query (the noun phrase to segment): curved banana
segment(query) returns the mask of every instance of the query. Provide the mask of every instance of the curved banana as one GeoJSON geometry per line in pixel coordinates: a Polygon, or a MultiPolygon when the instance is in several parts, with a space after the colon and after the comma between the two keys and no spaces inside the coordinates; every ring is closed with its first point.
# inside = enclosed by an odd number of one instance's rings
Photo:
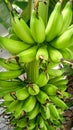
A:
{"type": "Polygon", "coordinates": [[[41,60],[39,59],[43,60],[48,61],[49,59],[48,53],[47,46],[43,45],[45,46],[38,47],[40,48],[37,50],[36,56],[36,60],[41,60]]]}
{"type": "MultiPolygon", "coordinates": [[[[23,128],[27,127],[27,119],[23,117],[24,118],[22,118],[18,120],[17,121],[17,127],[23,128]]],[[[19,130],[19,129],[18,128],[18,130],[19,130]]]]}
{"type": "Polygon", "coordinates": [[[0,80],[0,88],[5,88],[3,89],[8,88],[12,88],[16,86],[20,86],[24,83],[21,81],[10,81],[0,80]]]}
{"type": "Polygon", "coordinates": [[[64,109],[68,109],[68,106],[63,102],[65,101],[63,101],[56,96],[52,97],[54,96],[51,96],[49,97],[56,106],[60,108],[66,110],[64,109]]]}
{"type": "Polygon", "coordinates": [[[46,86],[42,87],[42,90],[46,92],[47,95],[52,96],[56,95],[58,90],[58,89],[55,85],[51,84],[47,84],[46,86]]]}
{"type": "Polygon", "coordinates": [[[40,90],[38,85],[36,84],[29,84],[27,89],[28,89],[29,94],[32,95],[37,95],[38,94],[40,90]]]}
{"type": "Polygon", "coordinates": [[[9,94],[11,93],[8,93],[2,98],[6,101],[13,101],[15,99],[9,94]]]}
{"type": "Polygon", "coordinates": [[[37,100],[42,104],[45,104],[48,100],[49,102],[49,97],[48,96],[44,91],[40,90],[41,91],[37,94],[39,95],[36,95],[37,100]]]}
{"type": "Polygon", "coordinates": [[[0,35],[0,42],[1,46],[11,53],[12,54],[17,54],[25,50],[26,50],[31,47],[31,46],[21,41],[10,39],[6,37],[1,37],[0,35]]]}
{"type": "Polygon", "coordinates": [[[20,89],[16,91],[16,96],[18,100],[26,100],[24,99],[28,98],[29,94],[27,89],[26,86],[22,88],[20,88],[20,89]]]}
{"type": "Polygon", "coordinates": [[[13,115],[16,119],[20,117],[21,117],[21,116],[23,112],[22,107],[23,107],[23,103],[25,102],[21,101],[18,100],[18,104],[14,107],[16,108],[14,111],[13,115]]]}
{"type": "Polygon", "coordinates": [[[72,51],[68,48],[66,48],[59,51],[62,53],[62,54],[65,60],[71,60],[72,58],[72,51]]]}
{"type": "Polygon", "coordinates": [[[64,80],[65,78],[62,74],[61,76],[55,77],[54,77],[51,79],[49,81],[50,84],[55,84],[53,83],[57,82],[61,80],[64,80]]]}
{"type": "Polygon", "coordinates": [[[30,48],[24,51],[23,51],[17,55],[19,59],[19,62],[23,63],[21,62],[26,63],[33,61],[35,58],[37,51],[37,46],[34,46],[30,48]]]}
{"type": "Polygon", "coordinates": [[[49,80],[49,75],[44,72],[41,72],[39,75],[37,81],[36,79],[36,84],[40,87],[42,87],[47,84],[47,83],[49,80]]]}
{"type": "Polygon", "coordinates": [[[46,41],[48,41],[48,42],[52,40],[56,37],[57,37],[60,32],[62,28],[63,22],[63,17],[61,13],[61,5],[62,5],[60,1],[58,2],[57,2],[53,11],[51,14],[49,19],[48,22],[45,32],[46,34],[46,41]]]}
{"type": "Polygon", "coordinates": [[[18,65],[17,62],[11,60],[9,61],[6,60],[8,59],[0,58],[0,66],[1,66],[6,69],[9,70],[17,70],[21,69],[21,66],[18,65]]]}
{"type": "Polygon", "coordinates": [[[67,48],[69,46],[73,43],[73,28],[66,30],[64,33],[57,38],[50,42],[51,45],[56,48],[59,49],[67,48]]]}
{"type": "Polygon", "coordinates": [[[0,80],[7,80],[11,79],[16,78],[22,74],[23,70],[16,70],[14,71],[8,71],[0,72],[0,80]]]}
{"type": "Polygon", "coordinates": [[[13,100],[15,101],[12,101],[10,105],[8,106],[6,111],[9,112],[13,112],[17,109],[16,108],[20,103],[21,102],[17,100],[13,100]]]}
{"type": "Polygon", "coordinates": [[[63,57],[60,51],[53,47],[49,46],[48,45],[48,50],[49,56],[52,62],[56,62],[56,63],[60,62],[63,57]]]}
{"type": "Polygon", "coordinates": [[[59,113],[55,105],[54,105],[50,103],[49,102],[48,108],[49,106],[50,114],[56,119],[60,119],[59,113]]]}
{"type": "Polygon", "coordinates": [[[36,43],[42,43],[45,39],[45,26],[43,21],[41,17],[39,16],[38,15],[35,9],[34,11],[33,9],[30,22],[30,27],[32,35],[36,43]],[[39,36],[39,34],[40,34],[40,35],[39,36]]]}
{"type": "Polygon", "coordinates": [[[54,82],[54,84],[56,87],[58,86],[65,85],[63,86],[67,85],[68,81],[67,79],[64,79],[54,82]]]}
{"type": "Polygon", "coordinates": [[[63,25],[61,30],[60,35],[68,28],[71,23],[72,19],[72,2],[70,1],[68,1],[62,11],[63,19],[63,25]]]}
{"type": "Polygon", "coordinates": [[[26,43],[30,44],[31,45],[35,44],[33,39],[32,36],[31,32],[28,26],[22,18],[19,19],[17,16],[15,16],[11,19],[12,27],[15,33],[18,37],[19,38],[26,43]]]}
{"type": "Polygon", "coordinates": [[[50,111],[48,106],[46,105],[47,106],[42,105],[40,109],[41,116],[42,116],[44,120],[50,119],[50,111]]]}
{"type": "Polygon", "coordinates": [[[48,69],[48,73],[49,75],[58,77],[62,75],[63,75],[64,71],[63,69],[48,69]]]}
{"type": "Polygon", "coordinates": [[[32,111],[36,104],[36,98],[34,96],[30,96],[24,101],[23,108],[22,108],[25,112],[29,112],[32,111]]]}
{"type": "Polygon", "coordinates": [[[38,114],[40,110],[40,106],[38,102],[37,102],[35,106],[32,111],[31,111],[27,113],[29,115],[27,115],[29,119],[30,120],[34,119],[38,114]]]}
{"type": "Polygon", "coordinates": [[[29,120],[27,127],[28,130],[33,130],[35,128],[36,124],[36,117],[35,119],[29,120]]]}

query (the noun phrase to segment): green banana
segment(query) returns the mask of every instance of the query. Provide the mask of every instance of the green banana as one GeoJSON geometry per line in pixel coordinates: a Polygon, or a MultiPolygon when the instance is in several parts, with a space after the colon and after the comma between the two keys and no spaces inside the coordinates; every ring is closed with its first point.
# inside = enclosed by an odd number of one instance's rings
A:
{"type": "Polygon", "coordinates": [[[50,114],[56,119],[60,119],[59,113],[55,105],[54,105],[50,103],[49,102],[48,108],[49,106],[50,114]]]}
{"type": "Polygon", "coordinates": [[[15,87],[16,85],[16,87],[22,85],[23,82],[21,81],[10,81],[0,80],[0,88],[5,88],[3,89],[11,88],[15,87]]]}
{"type": "Polygon", "coordinates": [[[6,112],[13,112],[17,109],[16,108],[20,103],[20,101],[16,100],[12,101],[11,103],[7,108],[6,112]]]}
{"type": "Polygon", "coordinates": [[[48,46],[48,50],[49,56],[52,62],[56,62],[56,63],[60,62],[63,57],[60,51],[54,48],[55,47],[48,46]]]}
{"type": "Polygon", "coordinates": [[[57,87],[55,85],[51,84],[47,84],[46,86],[42,87],[42,90],[45,91],[47,95],[52,96],[56,95],[57,93],[57,91],[59,91],[57,87]]]}
{"type": "Polygon", "coordinates": [[[9,94],[11,93],[8,93],[2,98],[6,101],[13,101],[15,99],[9,94]]]}
{"type": "Polygon", "coordinates": [[[40,128],[37,130],[41,130],[39,129],[43,130],[43,129],[45,125],[45,121],[41,115],[39,115],[37,119],[38,128],[40,128]]]}
{"type": "Polygon", "coordinates": [[[72,19],[72,2],[70,1],[68,1],[65,6],[63,10],[62,11],[63,18],[63,22],[62,31],[61,29],[60,35],[66,30],[71,23],[72,19]]]}
{"type": "Polygon", "coordinates": [[[39,59],[43,60],[48,61],[49,59],[48,53],[47,46],[43,45],[45,46],[41,46],[37,51],[36,56],[36,60],[41,60],[39,59]]]}
{"type": "Polygon", "coordinates": [[[24,113],[22,109],[23,105],[24,102],[22,101],[18,101],[18,103],[15,108],[16,108],[14,111],[13,116],[17,119],[21,117],[22,117],[22,113],[24,113]]]}
{"type": "Polygon", "coordinates": [[[32,111],[36,104],[36,98],[34,96],[30,96],[24,101],[23,108],[22,108],[25,112],[29,112],[32,111]]]}
{"type": "Polygon", "coordinates": [[[32,111],[28,112],[27,115],[29,119],[30,120],[34,119],[38,114],[40,110],[40,106],[38,102],[37,102],[35,106],[32,111]]]}
{"type": "Polygon", "coordinates": [[[49,81],[50,84],[55,84],[53,83],[57,82],[61,80],[64,80],[65,78],[62,74],[61,76],[55,77],[54,77],[51,79],[49,81]]]}
{"type": "Polygon", "coordinates": [[[10,39],[6,37],[1,37],[0,35],[0,42],[1,46],[11,53],[12,54],[17,54],[23,51],[28,49],[29,47],[30,49],[30,45],[24,43],[24,42],[11,39],[10,39]]]}
{"type": "Polygon", "coordinates": [[[9,70],[16,70],[21,69],[21,66],[18,65],[17,62],[11,60],[9,61],[6,60],[8,59],[0,58],[0,66],[1,66],[6,69],[9,70]]]}
{"type": "Polygon", "coordinates": [[[54,84],[56,87],[58,86],[65,85],[63,86],[67,85],[68,81],[67,79],[62,79],[64,80],[61,80],[54,82],[54,84]]]}
{"type": "Polygon", "coordinates": [[[19,19],[17,16],[15,16],[11,19],[12,27],[15,33],[18,37],[19,38],[26,43],[30,44],[31,45],[35,44],[33,39],[32,36],[31,32],[28,26],[22,18],[19,19]]]}
{"type": "Polygon", "coordinates": [[[41,91],[37,94],[39,95],[36,95],[37,100],[42,104],[45,104],[48,100],[49,102],[49,97],[48,96],[44,91],[40,90],[41,91]]]}
{"type": "Polygon", "coordinates": [[[0,80],[7,80],[11,79],[16,78],[22,74],[23,70],[16,70],[14,71],[8,71],[0,72],[0,80]]]}
{"type": "Polygon", "coordinates": [[[71,60],[72,58],[72,51],[68,48],[66,48],[59,51],[62,53],[62,54],[65,60],[71,60]]]}
{"type": "Polygon", "coordinates": [[[37,81],[36,79],[36,84],[40,87],[42,87],[46,85],[49,80],[49,75],[44,72],[41,72],[39,75],[37,81]]]}
{"type": "Polygon", "coordinates": [[[63,102],[65,101],[63,101],[56,96],[52,97],[54,96],[51,96],[49,97],[56,106],[60,108],[66,110],[64,109],[68,109],[68,106],[63,102]]]}
{"type": "Polygon", "coordinates": [[[35,58],[37,51],[37,46],[34,46],[22,52],[17,55],[19,59],[19,62],[27,63],[33,61],[35,58]]]}
{"type": "Polygon", "coordinates": [[[30,27],[33,38],[34,39],[36,43],[42,43],[45,39],[45,26],[43,21],[41,17],[39,16],[38,15],[35,9],[34,11],[33,9],[30,22],[30,27]],[[39,33],[38,34],[38,32],[39,32],[39,33]],[[40,35],[39,36],[39,34],[40,34],[40,35]]]}
{"type": "Polygon", "coordinates": [[[29,120],[27,127],[28,130],[33,130],[35,128],[36,124],[36,119],[31,119],[33,120],[29,120]]]}
{"type": "Polygon", "coordinates": [[[52,40],[56,37],[57,37],[60,32],[62,28],[63,22],[63,17],[61,13],[61,6],[62,4],[59,0],[56,4],[54,9],[49,18],[47,26],[45,31],[46,35],[46,41],[48,41],[48,42],[52,40]]]}
{"type": "Polygon", "coordinates": [[[26,86],[22,88],[20,88],[20,89],[16,91],[16,96],[18,100],[26,100],[24,99],[28,98],[29,94],[27,89],[26,86]]]}
{"type": "Polygon", "coordinates": [[[23,128],[27,127],[27,119],[23,117],[24,118],[19,119],[17,122],[17,127],[23,128]]]}
{"type": "Polygon", "coordinates": [[[48,69],[48,73],[49,75],[58,77],[62,75],[63,75],[64,71],[63,69],[48,69]]]}
{"type": "Polygon", "coordinates": [[[66,48],[72,44],[73,42],[73,28],[66,30],[64,33],[57,38],[50,42],[51,46],[56,47],[54,48],[61,49],[66,48]]]}
{"type": "Polygon", "coordinates": [[[45,106],[42,105],[40,110],[41,116],[42,116],[44,120],[50,119],[50,111],[48,106],[47,105],[45,106]]]}
{"type": "Polygon", "coordinates": [[[40,90],[38,85],[36,84],[29,84],[28,87],[28,91],[30,95],[37,95],[38,94],[40,90]]]}

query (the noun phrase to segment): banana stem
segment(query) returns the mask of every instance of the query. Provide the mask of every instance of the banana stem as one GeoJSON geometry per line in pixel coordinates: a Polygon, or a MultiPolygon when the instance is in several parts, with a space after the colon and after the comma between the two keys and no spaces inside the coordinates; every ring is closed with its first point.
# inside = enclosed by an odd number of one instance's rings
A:
{"type": "Polygon", "coordinates": [[[35,83],[38,77],[39,73],[39,61],[38,61],[35,60],[27,64],[27,80],[31,83],[35,83]]]}
{"type": "Polygon", "coordinates": [[[69,61],[62,59],[61,61],[64,63],[66,63],[72,66],[73,69],[73,63],[69,61]]]}

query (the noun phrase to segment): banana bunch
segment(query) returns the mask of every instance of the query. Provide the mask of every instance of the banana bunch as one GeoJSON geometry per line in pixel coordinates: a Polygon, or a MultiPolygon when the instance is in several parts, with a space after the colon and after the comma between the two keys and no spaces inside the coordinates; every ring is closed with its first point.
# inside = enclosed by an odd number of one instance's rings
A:
{"type": "Polygon", "coordinates": [[[64,121],[63,118],[62,114],[64,110],[68,109],[68,105],[64,102],[64,99],[69,97],[68,93],[66,92],[68,81],[65,77],[64,73],[64,69],[61,68],[61,64],[63,64],[63,59],[67,60],[71,60],[72,53],[70,49],[69,48],[73,43],[73,23],[71,26],[72,20],[72,4],[71,0],[68,1],[63,9],[62,8],[62,2],[61,0],[56,3],[56,4],[52,12],[49,17],[46,27],[45,26],[41,16],[39,15],[38,10],[34,9],[31,14],[31,17],[29,27],[27,24],[22,18],[16,15],[12,16],[11,19],[12,33],[9,37],[4,37],[0,36],[0,46],[10,52],[11,56],[9,59],[7,59],[0,57],[0,66],[5,70],[0,72],[0,98],[4,99],[2,106],[6,107],[5,113],[11,113],[11,123],[15,126],[15,130],[21,130],[25,129],[30,130],[56,130],[59,126],[61,129],[62,122],[64,121]]]}

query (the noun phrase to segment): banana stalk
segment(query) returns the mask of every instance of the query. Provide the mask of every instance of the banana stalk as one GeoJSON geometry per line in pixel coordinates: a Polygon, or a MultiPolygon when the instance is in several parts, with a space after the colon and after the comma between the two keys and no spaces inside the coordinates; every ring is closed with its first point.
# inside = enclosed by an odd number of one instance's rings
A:
{"type": "Polygon", "coordinates": [[[39,61],[34,60],[34,61],[31,62],[27,64],[27,79],[31,81],[29,82],[36,82],[37,79],[39,74],[39,61]]]}

